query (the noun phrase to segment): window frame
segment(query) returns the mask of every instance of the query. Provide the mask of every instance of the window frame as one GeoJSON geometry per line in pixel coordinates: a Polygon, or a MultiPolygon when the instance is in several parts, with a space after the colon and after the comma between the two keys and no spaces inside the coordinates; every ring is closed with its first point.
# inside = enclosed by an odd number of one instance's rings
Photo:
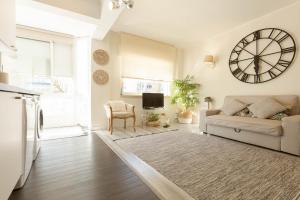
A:
{"type": "MultiPolygon", "coordinates": [[[[164,94],[164,97],[170,97],[171,95],[171,87],[172,81],[159,80],[149,79],[138,78],[126,77],[121,77],[121,90],[120,92],[121,96],[126,97],[141,97],[143,92],[145,92],[143,91],[140,92],[142,93],[124,93],[123,89],[124,87],[124,79],[139,80],[142,82],[145,81],[145,82],[147,81],[157,83],[168,83],[169,85],[169,91],[166,95],[164,92],[160,91],[159,92],[164,94]]],[[[145,91],[146,92],[150,92],[151,94],[151,91],[145,91]]],[[[154,92],[152,93],[157,93],[155,92],[154,92]]]]}

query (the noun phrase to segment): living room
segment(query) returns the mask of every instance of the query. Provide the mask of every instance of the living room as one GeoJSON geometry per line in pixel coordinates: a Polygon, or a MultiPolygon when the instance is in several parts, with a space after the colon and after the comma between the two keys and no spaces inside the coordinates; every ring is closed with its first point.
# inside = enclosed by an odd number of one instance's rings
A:
{"type": "Polygon", "coordinates": [[[77,1],[39,0],[18,0],[3,2],[3,16],[0,24],[4,27],[0,34],[0,86],[1,98],[0,111],[5,114],[10,107],[11,113],[0,118],[0,156],[1,163],[0,200],[55,199],[196,199],[251,199],[271,200],[275,199],[294,200],[300,199],[300,109],[298,77],[300,61],[298,55],[300,28],[298,23],[300,0],[228,0],[222,1],[192,0],[188,1],[106,0],[77,1]],[[45,85],[55,91],[42,90],[45,85]],[[56,44],[64,46],[56,52],[56,44]],[[33,76],[24,78],[24,71],[33,76]],[[57,125],[60,129],[46,130],[57,125]],[[25,67],[25,63],[30,63],[31,69],[25,67]],[[71,128],[80,126],[80,131],[71,128]],[[28,43],[26,47],[22,46],[24,41],[28,43]],[[45,104],[50,99],[54,102],[45,104]]]}

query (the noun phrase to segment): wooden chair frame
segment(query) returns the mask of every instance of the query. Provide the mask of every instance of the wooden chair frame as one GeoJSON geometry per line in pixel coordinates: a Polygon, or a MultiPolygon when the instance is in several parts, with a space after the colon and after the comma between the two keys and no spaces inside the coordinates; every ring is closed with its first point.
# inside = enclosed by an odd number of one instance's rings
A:
{"type": "Polygon", "coordinates": [[[126,111],[129,111],[133,114],[126,116],[114,116],[114,113],[111,106],[108,104],[104,105],[108,119],[108,131],[109,131],[111,135],[113,131],[113,120],[116,119],[123,119],[124,121],[124,128],[126,129],[127,124],[126,120],[130,118],[133,118],[133,127],[134,131],[136,131],[135,127],[136,121],[135,106],[134,106],[130,104],[125,103],[126,111]]]}

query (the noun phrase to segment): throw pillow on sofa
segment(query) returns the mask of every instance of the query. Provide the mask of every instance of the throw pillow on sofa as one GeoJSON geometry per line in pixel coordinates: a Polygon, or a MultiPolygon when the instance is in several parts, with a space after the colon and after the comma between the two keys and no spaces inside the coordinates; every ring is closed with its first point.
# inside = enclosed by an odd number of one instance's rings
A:
{"type": "Polygon", "coordinates": [[[263,100],[255,103],[248,107],[251,112],[253,113],[254,117],[261,118],[265,119],[270,117],[280,112],[287,110],[287,108],[286,107],[282,105],[274,99],[272,98],[267,98],[263,100]]]}
{"type": "Polygon", "coordinates": [[[269,118],[269,119],[273,120],[277,120],[281,121],[284,117],[288,117],[289,115],[284,112],[280,112],[276,114],[269,118]]]}
{"type": "Polygon", "coordinates": [[[226,115],[230,115],[231,116],[247,107],[247,104],[245,104],[242,102],[235,99],[231,99],[233,100],[226,101],[223,106],[222,108],[222,112],[226,115]]]}
{"type": "Polygon", "coordinates": [[[249,118],[253,117],[253,113],[249,111],[249,110],[247,107],[242,110],[234,114],[234,116],[247,117],[251,117],[249,118]]]}

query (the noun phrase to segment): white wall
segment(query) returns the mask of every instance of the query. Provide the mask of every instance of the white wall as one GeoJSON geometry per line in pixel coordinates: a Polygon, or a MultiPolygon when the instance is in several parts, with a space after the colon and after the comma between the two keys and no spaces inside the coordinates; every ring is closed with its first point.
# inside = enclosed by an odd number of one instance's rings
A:
{"type": "MultiPolygon", "coordinates": [[[[110,32],[105,38],[104,40],[92,40],[92,53],[97,49],[103,49],[107,51],[110,57],[109,63],[104,66],[100,66],[93,61],[92,62],[92,73],[98,69],[102,69],[109,73],[110,78],[108,83],[105,85],[98,85],[92,80],[92,92],[91,90],[92,97],[91,101],[92,107],[92,124],[93,128],[102,128],[102,129],[107,127],[107,119],[104,110],[103,105],[109,100],[123,100],[128,103],[135,105],[136,109],[137,119],[137,124],[141,123],[140,122],[142,111],[142,101],[141,97],[125,97],[120,95],[121,89],[121,79],[119,50],[120,40],[120,34],[114,32],[110,32]]],[[[170,99],[165,97],[165,113],[167,113],[170,118],[175,118],[176,107],[170,104],[170,99]]],[[[176,65],[176,76],[180,77],[179,76],[181,64],[180,63],[181,52],[178,49],[178,59],[176,65]]],[[[116,123],[116,126],[120,126],[122,121],[116,123]]],[[[128,122],[129,126],[132,122],[128,122]]]]}
{"type": "Polygon", "coordinates": [[[293,63],[286,72],[277,78],[268,82],[259,84],[249,84],[238,81],[231,73],[228,64],[230,53],[239,40],[246,36],[248,34],[258,29],[275,27],[285,30],[294,37],[299,52],[300,42],[300,28],[299,24],[300,14],[300,3],[296,3],[288,7],[281,9],[262,17],[249,22],[230,31],[217,36],[208,40],[204,43],[185,49],[184,58],[184,74],[191,74],[195,76],[197,80],[201,85],[200,91],[201,97],[210,96],[214,98],[214,107],[218,108],[222,106],[223,100],[226,95],[253,95],[276,94],[295,94],[300,95],[300,81],[299,77],[300,73],[300,60],[297,52],[293,63]],[[214,54],[217,58],[215,68],[211,68],[203,64],[203,59],[205,54],[214,54]]]}

